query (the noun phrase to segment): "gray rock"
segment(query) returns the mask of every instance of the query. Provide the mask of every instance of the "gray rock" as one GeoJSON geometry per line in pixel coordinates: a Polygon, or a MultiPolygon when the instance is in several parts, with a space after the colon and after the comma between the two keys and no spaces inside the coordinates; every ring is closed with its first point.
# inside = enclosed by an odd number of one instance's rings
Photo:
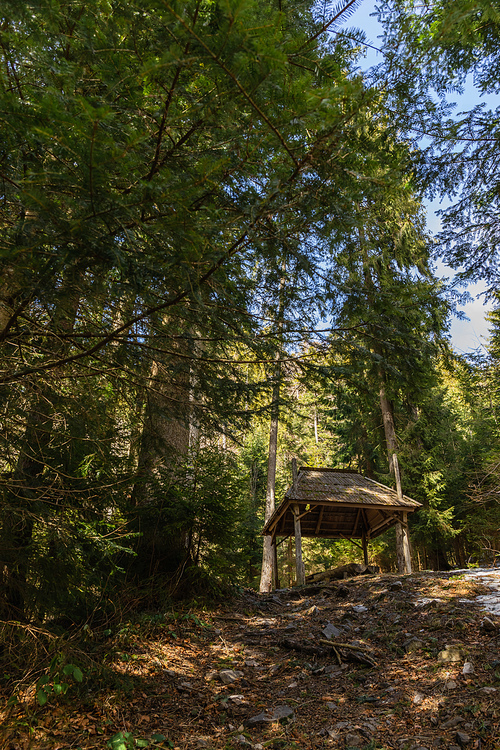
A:
{"type": "Polygon", "coordinates": [[[390,583],[388,587],[389,591],[401,591],[403,587],[403,585],[401,581],[395,581],[391,583],[390,583]]]}
{"type": "Polygon", "coordinates": [[[465,677],[466,676],[474,674],[474,669],[473,665],[470,661],[466,661],[463,666],[462,673],[465,677]]]}
{"type": "Polygon", "coordinates": [[[274,709],[272,716],[272,721],[279,721],[287,719],[291,721],[294,717],[294,712],[292,708],[286,705],[278,706],[274,709]]]}
{"type": "Polygon", "coordinates": [[[403,646],[407,654],[408,653],[412,653],[417,651],[421,649],[424,645],[423,641],[415,637],[413,637],[403,643],[403,646]]]}
{"type": "Polygon", "coordinates": [[[493,622],[490,618],[486,617],[485,617],[481,623],[481,628],[485,630],[490,632],[494,632],[498,630],[498,627],[495,622],[493,622]]]}
{"type": "Polygon", "coordinates": [[[348,733],[345,738],[345,743],[346,747],[360,747],[366,743],[364,738],[360,734],[354,733],[348,733]]]}
{"type": "Polygon", "coordinates": [[[368,609],[366,606],[362,605],[356,605],[352,607],[352,611],[357,614],[367,613],[368,609]]]}
{"type": "Polygon", "coordinates": [[[244,695],[239,694],[229,695],[228,700],[230,701],[234,704],[237,705],[241,705],[245,703],[246,702],[244,696],[244,695]]]}
{"type": "Polygon", "coordinates": [[[327,737],[327,736],[333,739],[337,739],[339,737],[339,733],[335,730],[329,727],[323,727],[322,729],[318,731],[318,736],[323,737],[327,737]]]}
{"type": "Polygon", "coordinates": [[[326,639],[336,638],[342,635],[342,631],[331,623],[328,622],[322,632],[326,639]]]}
{"type": "Polygon", "coordinates": [[[272,721],[271,716],[265,712],[261,712],[261,713],[252,717],[244,721],[245,726],[249,728],[255,727],[264,724],[271,723],[272,721]]]}
{"type": "Polygon", "coordinates": [[[236,670],[223,670],[219,672],[219,677],[223,684],[227,685],[235,682],[243,676],[243,672],[236,670]]]}
{"type": "Polygon", "coordinates": [[[448,729],[457,726],[465,721],[462,717],[458,716],[454,716],[441,724],[441,728],[444,729],[448,729]]]}
{"type": "Polygon", "coordinates": [[[461,747],[463,747],[469,743],[470,743],[470,736],[463,732],[457,731],[455,737],[461,747]]]}
{"type": "Polygon", "coordinates": [[[246,720],[245,725],[249,728],[278,721],[286,720],[292,720],[294,717],[294,713],[293,709],[285,705],[275,707],[272,714],[266,712],[262,712],[259,714],[246,720]]]}
{"type": "Polygon", "coordinates": [[[462,657],[462,653],[459,646],[450,645],[446,645],[444,649],[438,653],[438,661],[448,663],[453,663],[461,661],[462,657]]]}
{"type": "Polygon", "coordinates": [[[491,695],[497,692],[497,688],[491,687],[483,687],[478,691],[480,692],[487,695],[491,695]]]}
{"type": "Polygon", "coordinates": [[[253,747],[252,743],[248,741],[246,737],[243,735],[238,735],[233,738],[233,741],[241,747],[251,748],[253,747]]]}

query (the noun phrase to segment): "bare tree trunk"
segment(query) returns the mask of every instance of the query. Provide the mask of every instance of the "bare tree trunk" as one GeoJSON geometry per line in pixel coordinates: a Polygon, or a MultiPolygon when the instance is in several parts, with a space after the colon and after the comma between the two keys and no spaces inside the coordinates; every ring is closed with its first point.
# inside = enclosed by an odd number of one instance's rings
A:
{"type": "MultiPolygon", "coordinates": [[[[279,417],[279,406],[281,375],[281,364],[280,360],[281,338],[285,305],[284,297],[286,262],[283,258],[282,265],[282,273],[279,288],[279,306],[277,319],[278,325],[278,350],[276,354],[276,364],[274,372],[274,381],[271,399],[271,416],[266,494],[265,523],[270,519],[275,509],[275,488],[279,417]]],[[[276,561],[275,547],[272,536],[264,536],[262,565],[259,591],[263,593],[270,592],[277,575],[275,569],[276,561]]]]}
{"type": "Polygon", "coordinates": [[[159,571],[173,572],[185,561],[187,552],[187,534],[167,535],[161,521],[161,508],[169,488],[169,483],[175,479],[177,465],[185,459],[189,451],[190,426],[189,373],[180,371],[173,378],[171,373],[176,363],[172,362],[172,368],[154,361],[151,367],[140,445],[136,480],[132,494],[132,504],[135,508],[135,516],[132,527],[139,535],[136,547],[136,556],[129,568],[131,576],[139,579],[149,577],[159,571]]]}
{"type": "MultiPolygon", "coordinates": [[[[386,395],[383,371],[379,371],[380,385],[379,393],[386,443],[390,473],[395,476],[398,495],[402,499],[402,494],[401,481],[399,471],[399,466],[397,460],[397,450],[398,446],[392,405],[386,395]]],[[[407,523],[402,523],[398,521],[396,525],[396,551],[398,571],[403,574],[411,573],[411,558],[409,544],[408,528],[407,523]]]]}
{"type": "Polygon", "coordinates": [[[398,446],[393,412],[392,405],[386,395],[383,371],[379,371],[379,393],[386,444],[390,473],[394,475],[393,456],[397,452],[398,446]]]}
{"type": "MultiPolygon", "coordinates": [[[[281,369],[279,360],[275,372],[275,382],[273,386],[272,395],[271,417],[266,494],[265,522],[267,522],[274,512],[275,506],[275,487],[277,456],[277,450],[279,419],[279,406],[281,369]]],[[[263,554],[260,587],[259,588],[261,594],[272,591],[274,563],[275,557],[273,539],[271,536],[265,536],[263,546],[263,554]]]]}
{"type": "MultiPolygon", "coordinates": [[[[396,525],[396,550],[398,569],[399,573],[408,574],[412,573],[410,546],[409,540],[408,521],[408,513],[403,513],[402,521],[398,521],[396,525]]],[[[393,461],[393,471],[395,475],[398,499],[403,501],[403,495],[398,461],[397,454],[394,453],[392,457],[393,461]]]]}

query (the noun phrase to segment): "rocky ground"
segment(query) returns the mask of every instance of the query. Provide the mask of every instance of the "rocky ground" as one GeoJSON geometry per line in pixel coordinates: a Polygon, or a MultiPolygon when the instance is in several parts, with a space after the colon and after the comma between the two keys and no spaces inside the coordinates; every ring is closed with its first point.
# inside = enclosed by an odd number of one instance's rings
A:
{"type": "Polygon", "coordinates": [[[393,748],[401,750],[424,748],[500,750],[500,616],[485,613],[473,599],[486,592],[483,586],[460,575],[423,573],[402,577],[391,575],[362,576],[326,585],[316,585],[262,596],[249,592],[212,610],[197,608],[141,616],[96,639],[95,660],[69,671],[67,694],[58,695],[56,674],[42,686],[48,700],[41,706],[34,685],[3,711],[0,746],[13,750],[48,750],[91,749],[130,750],[136,747],[221,750],[311,748],[393,748]]]}

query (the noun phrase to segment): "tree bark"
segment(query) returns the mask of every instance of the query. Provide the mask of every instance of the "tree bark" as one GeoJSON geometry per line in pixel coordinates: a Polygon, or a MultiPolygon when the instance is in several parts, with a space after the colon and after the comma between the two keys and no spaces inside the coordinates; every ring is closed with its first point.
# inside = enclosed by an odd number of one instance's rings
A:
{"type": "Polygon", "coordinates": [[[132,530],[139,535],[136,544],[136,556],[129,566],[129,578],[145,579],[159,572],[173,573],[187,560],[188,533],[169,533],[161,519],[161,508],[169,489],[169,484],[175,480],[177,466],[186,459],[189,450],[191,406],[189,396],[189,373],[179,370],[172,380],[171,374],[177,363],[173,361],[171,367],[155,361],[151,366],[140,445],[136,480],[131,497],[133,509],[132,530]]]}
{"type": "Polygon", "coordinates": [[[393,455],[397,453],[398,447],[393,411],[392,405],[387,397],[385,387],[383,371],[379,371],[379,395],[387,450],[389,467],[390,474],[394,474],[393,455]]]}
{"type": "MultiPolygon", "coordinates": [[[[278,329],[278,349],[275,356],[274,381],[271,399],[271,416],[266,494],[265,523],[270,519],[275,509],[275,489],[279,419],[279,404],[281,380],[281,363],[280,358],[281,338],[285,305],[284,296],[286,262],[283,258],[282,265],[282,271],[279,288],[278,329]]],[[[262,594],[272,591],[273,582],[277,577],[277,571],[275,571],[276,557],[272,536],[264,536],[261,576],[259,589],[262,594]]]]}
{"type": "Polygon", "coordinates": [[[295,505],[293,508],[294,522],[295,544],[296,572],[296,581],[298,586],[305,585],[305,570],[303,560],[302,549],[301,525],[299,516],[300,514],[299,506],[295,505]]]}
{"type": "MultiPolygon", "coordinates": [[[[279,359],[275,371],[275,380],[272,392],[271,421],[270,428],[266,496],[265,519],[266,524],[271,517],[275,508],[275,487],[277,456],[277,445],[278,439],[280,383],[281,369],[279,359]]],[[[274,561],[275,559],[273,537],[269,535],[264,536],[262,565],[260,585],[259,589],[261,593],[266,593],[272,591],[273,579],[274,561]]]]}

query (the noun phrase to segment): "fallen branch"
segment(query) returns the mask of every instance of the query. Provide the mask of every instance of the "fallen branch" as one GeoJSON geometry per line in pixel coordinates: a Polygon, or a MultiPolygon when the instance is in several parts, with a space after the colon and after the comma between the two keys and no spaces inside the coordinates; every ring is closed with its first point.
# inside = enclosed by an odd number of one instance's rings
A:
{"type": "Polygon", "coordinates": [[[369,650],[352,644],[341,643],[332,641],[327,639],[319,639],[319,642],[333,647],[342,648],[346,648],[350,649],[354,651],[360,651],[369,655],[370,654],[369,650]]]}
{"type": "Polygon", "coordinates": [[[328,653],[324,648],[310,644],[306,644],[290,639],[282,639],[277,643],[280,647],[291,650],[296,650],[304,653],[313,654],[317,656],[326,656],[328,653]]]}
{"type": "Polygon", "coordinates": [[[341,662],[339,651],[346,660],[353,661],[371,666],[377,666],[377,664],[367,649],[355,645],[330,641],[326,639],[319,639],[319,643],[324,644],[333,649],[340,664],[341,662]]]}

